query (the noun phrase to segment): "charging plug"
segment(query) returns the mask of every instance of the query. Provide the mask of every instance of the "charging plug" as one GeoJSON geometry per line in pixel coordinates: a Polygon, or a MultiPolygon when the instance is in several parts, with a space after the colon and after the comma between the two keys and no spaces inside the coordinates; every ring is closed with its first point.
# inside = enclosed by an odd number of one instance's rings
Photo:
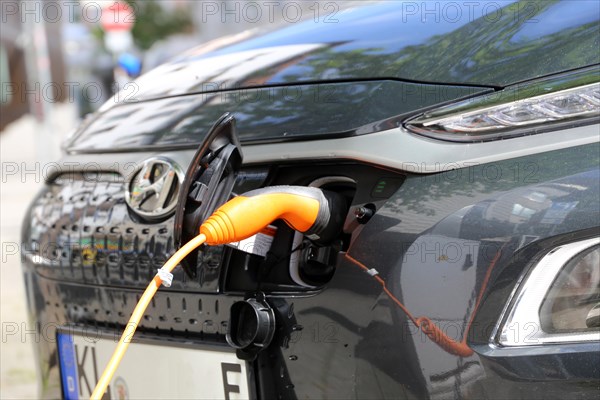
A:
{"type": "Polygon", "coordinates": [[[274,186],[265,188],[254,190],[233,198],[218,209],[200,226],[200,232],[206,236],[208,245],[217,245],[240,241],[254,235],[276,219],[281,219],[292,228],[305,234],[309,239],[322,243],[326,243],[334,239],[341,231],[347,209],[344,198],[339,194],[322,190],[318,188],[297,186],[274,186]]]}

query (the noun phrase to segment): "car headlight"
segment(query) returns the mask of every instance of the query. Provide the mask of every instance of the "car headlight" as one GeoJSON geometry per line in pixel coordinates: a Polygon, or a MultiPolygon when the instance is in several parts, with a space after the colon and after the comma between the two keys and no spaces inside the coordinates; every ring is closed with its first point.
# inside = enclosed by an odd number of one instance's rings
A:
{"type": "Polygon", "coordinates": [[[535,345],[552,343],[600,341],[600,238],[593,238],[560,246],[550,251],[534,266],[517,290],[510,305],[505,312],[506,316],[499,332],[499,343],[504,346],[514,346],[535,345]]]}
{"type": "Polygon", "coordinates": [[[544,130],[597,122],[600,118],[600,73],[597,67],[565,75],[512,86],[497,92],[476,97],[428,111],[406,122],[405,127],[412,132],[433,138],[451,141],[468,142],[487,140],[538,133],[544,130]]]}

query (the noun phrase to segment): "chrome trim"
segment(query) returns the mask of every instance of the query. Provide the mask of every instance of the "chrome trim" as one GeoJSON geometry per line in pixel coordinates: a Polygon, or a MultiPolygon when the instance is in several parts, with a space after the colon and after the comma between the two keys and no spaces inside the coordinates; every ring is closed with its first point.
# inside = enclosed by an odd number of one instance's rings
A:
{"type": "MultiPolygon", "coordinates": [[[[395,128],[372,134],[336,139],[328,139],[316,141],[288,142],[244,146],[244,165],[268,164],[280,162],[353,160],[416,174],[429,174],[464,168],[472,168],[478,165],[503,161],[553,151],[561,151],[580,146],[600,143],[599,124],[547,132],[542,135],[534,135],[519,137],[513,139],[469,144],[438,141],[425,139],[402,128],[395,128]]],[[[59,161],[48,166],[44,175],[46,182],[50,182],[62,173],[69,171],[90,171],[90,166],[94,166],[94,170],[119,173],[127,179],[137,170],[132,167],[157,154],[156,152],[131,152],[129,153],[112,153],[105,157],[101,157],[97,154],[67,154],[59,161]]],[[[194,150],[179,150],[160,153],[187,169],[194,155],[194,150]]]]}
{"type": "Polygon", "coordinates": [[[526,346],[558,343],[600,341],[600,331],[568,333],[548,333],[543,331],[540,321],[540,308],[545,297],[559,273],[573,257],[596,245],[600,244],[600,237],[567,244],[557,247],[546,254],[533,268],[517,291],[511,306],[504,312],[500,321],[504,321],[501,325],[498,336],[499,345],[508,347],[517,346],[526,346]]]}
{"type": "Polygon", "coordinates": [[[173,161],[165,157],[152,157],[145,160],[128,181],[125,197],[127,205],[137,214],[150,220],[155,220],[163,218],[169,215],[174,211],[177,204],[178,192],[181,188],[184,177],[183,170],[173,161]],[[166,167],[157,179],[150,179],[147,175],[151,173],[153,168],[158,165],[161,165],[166,167]],[[143,204],[152,199],[156,204],[152,210],[143,209],[143,204]],[[172,191],[175,185],[175,192],[172,191]]]}

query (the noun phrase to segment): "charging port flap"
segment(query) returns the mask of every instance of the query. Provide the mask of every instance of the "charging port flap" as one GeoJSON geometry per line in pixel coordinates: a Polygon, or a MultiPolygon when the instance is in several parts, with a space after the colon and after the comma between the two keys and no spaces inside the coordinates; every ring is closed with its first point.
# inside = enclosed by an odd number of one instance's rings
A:
{"type": "MultiPolygon", "coordinates": [[[[198,234],[202,222],[212,214],[214,210],[229,200],[237,175],[242,163],[243,157],[239,140],[236,130],[235,118],[230,113],[226,113],[213,125],[191,162],[184,179],[182,189],[179,194],[175,217],[174,244],[178,249],[198,234]]],[[[195,279],[196,275],[198,251],[190,253],[181,264],[187,275],[195,279]]]]}

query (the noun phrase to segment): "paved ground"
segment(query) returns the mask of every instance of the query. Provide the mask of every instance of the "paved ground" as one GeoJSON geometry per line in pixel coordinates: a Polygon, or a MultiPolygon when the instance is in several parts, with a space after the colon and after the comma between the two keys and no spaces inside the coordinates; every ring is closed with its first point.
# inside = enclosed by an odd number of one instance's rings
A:
{"type": "Polygon", "coordinates": [[[46,127],[38,125],[31,116],[27,116],[10,125],[0,133],[0,159],[2,167],[2,174],[0,180],[0,256],[1,260],[0,275],[0,316],[2,328],[2,339],[0,345],[0,399],[37,399],[37,386],[32,342],[36,337],[25,331],[33,327],[27,316],[25,294],[21,275],[20,256],[16,251],[19,241],[21,220],[30,201],[42,184],[40,171],[44,163],[59,157],[58,147],[63,134],[68,133],[75,123],[72,108],[68,105],[55,108],[53,122],[46,127]]]}

